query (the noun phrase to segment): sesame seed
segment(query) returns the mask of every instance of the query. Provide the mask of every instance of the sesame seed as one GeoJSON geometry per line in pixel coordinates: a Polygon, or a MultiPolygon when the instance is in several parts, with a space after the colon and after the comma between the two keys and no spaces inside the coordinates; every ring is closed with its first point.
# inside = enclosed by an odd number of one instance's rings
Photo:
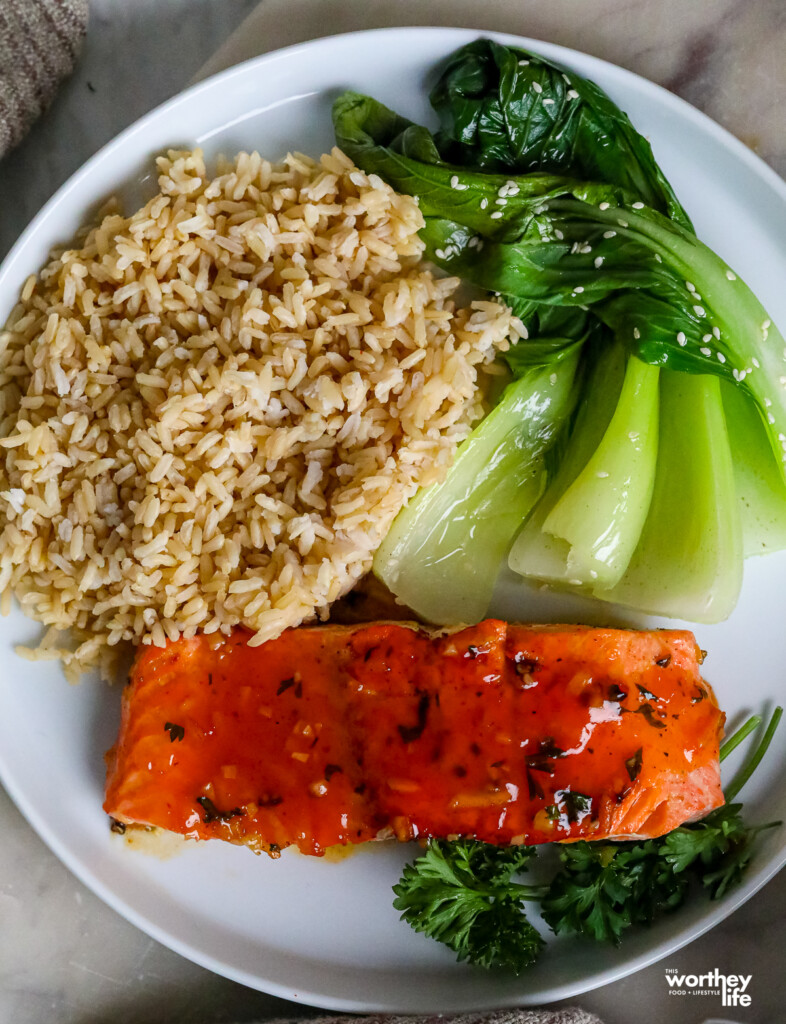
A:
{"type": "Polygon", "coordinates": [[[611,230],[603,233],[603,238],[608,239],[612,238],[616,236],[616,231],[611,230]]]}
{"type": "Polygon", "coordinates": [[[768,408],[772,406],[772,400],[768,398],[764,398],[764,406],[768,408]]]}
{"type": "Polygon", "coordinates": [[[532,88],[535,92],[539,94],[543,92],[542,87],[539,82],[535,81],[532,84],[532,88]]]}
{"type": "Polygon", "coordinates": [[[757,358],[753,357],[752,359],[752,363],[755,368],[760,368],[760,364],[757,358]]]}
{"type": "Polygon", "coordinates": [[[638,441],[640,436],[639,432],[632,431],[627,434],[630,441],[634,442],[638,441]]]}
{"type": "Polygon", "coordinates": [[[530,61],[527,59],[522,59],[518,61],[518,66],[522,66],[520,67],[526,66],[530,64],[530,61]]]}
{"type": "Polygon", "coordinates": [[[441,249],[436,249],[435,251],[435,255],[436,255],[438,259],[445,259],[446,257],[445,251],[441,249]]]}
{"type": "Polygon", "coordinates": [[[605,471],[598,471],[595,475],[599,478],[607,478],[609,477],[609,473],[605,471]]]}
{"type": "Polygon", "coordinates": [[[771,321],[770,319],[766,319],[762,324],[762,330],[767,330],[771,325],[771,321]]]}
{"type": "Polygon", "coordinates": [[[662,258],[659,253],[654,253],[654,257],[657,262],[662,263],[662,258]]]}
{"type": "Polygon", "coordinates": [[[513,196],[517,195],[520,191],[519,187],[516,183],[512,181],[507,182],[508,195],[513,196]]]}
{"type": "Polygon", "coordinates": [[[503,197],[508,195],[508,191],[509,187],[508,182],[498,189],[498,196],[503,197]]]}
{"type": "Polygon", "coordinates": [[[705,343],[710,342],[712,339],[712,334],[707,333],[702,336],[702,341],[705,343]]]}
{"type": "Polygon", "coordinates": [[[507,199],[505,198],[499,198],[495,200],[495,204],[499,206],[503,206],[507,205],[507,199]]]}
{"type": "Polygon", "coordinates": [[[551,98],[546,98],[542,101],[544,106],[545,105],[553,105],[555,101],[551,98]]]}
{"type": "Polygon", "coordinates": [[[558,378],[556,373],[552,373],[549,378],[550,382],[552,385],[556,385],[558,378]]]}
{"type": "Polygon", "coordinates": [[[688,291],[692,292],[696,291],[695,287],[693,283],[689,281],[685,281],[685,285],[688,291]]]}
{"type": "Polygon", "coordinates": [[[609,209],[610,205],[610,203],[605,201],[599,204],[599,209],[601,210],[605,210],[609,209]]]}
{"type": "Polygon", "coordinates": [[[726,277],[729,281],[733,281],[737,279],[735,274],[730,270],[726,269],[726,277]]]}
{"type": "Polygon", "coordinates": [[[626,228],[628,227],[628,222],[625,221],[621,219],[618,219],[618,224],[623,227],[626,228]]]}
{"type": "Polygon", "coordinates": [[[457,175],[453,175],[450,179],[450,188],[456,189],[459,183],[459,179],[457,175]]]}
{"type": "Polygon", "coordinates": [[[594,263],[595,269],[599,269],[603,263],[604,259],[604,257],[600,256],[595,258],[594,263]]]}
{"type": "Polygon", "coordinates": [[[705,308],[699,305],[695,305],[692,307],[697,316],[704,316],[706,313],[705,308]]]}
{"type": "Polygon", "coordinates": [[[576,286],[575,291],[575,293],[580,293],[584,292],[584,287],[582,286],[576,286]]]}
{"type": "Polygon", "coordinates": [[[767,417],[768,422],[772,425],[774,425],[775,421],[775,420],[774,416],[770,413],[769,414],[768,412],[767,417]]]}
{"type": "Polygon", "coordinates": [[[633,209],[640,209],[644,208],[645,203],[641,202],[635,202],[631,205],[633,209]]]}
{"type": "MultiPolygon", "coordinates": [[[[712,355],[711,349],[707,347],[701,347],[700,350],[701,354],[708,357],[712,355]]],[[[737,372],[736,370],[735,373],[737,372]]]]}
{"type": "Polygon", "coordinates": [[[562,231],[558,229],[555,229],[555,233],[554,231],[555,236],[558,240],[562,240],[564,239],[564,235],[562,231]]]}
{"type": "Polygon", "coordinates": [[[487,208],[488,204],[488,200],[487,198],[483,198],[480,204],[480,208],[484,210],[487,208]]]}
{"type": "Polygon", "coordinates": [[[633,331],[633,335],[634,339],[638,340],[641,336],[640,331],[638,327],[634,327],[633,331]]]}
{"type": "Polygon", "coordinates": [[[712,330],[714,337],[718,340],[720,339],[721,335],[720,329],[716,326],[714,326],[712,330]]]}
{"type": "MultiPolygon", "coordinates": [[[[567,93],[567,98],[571,99],[575,99],[579,98],[579,93],[574,89],[569,89],[567,93]]],[[[570,81],[567,78],[566,81],[570,81]]]]}
{"type": "Polygon", "coordinates": [[[680,345],[683,346],[686,344],[686,336],[684,332],[680,331],[677,335],[677,340],[680,345]]]}
{"type": "Polygon", "coordinates": [[[497,212],[493,212],[490,216],[491,219],[500,219],[503,215],[502,211],[495,211],[497,212]]]}
{"type": "Polygon", "coordinates": [[[469,248],[473,248],[477,246],[480,240],[478,236],[472,236],[467,243],[469,248]]]}
{"type": "Polygon", "coordinates": [[[726,362],[726,358],[724,354],[720,352],[717,352],[716,354],[719,361],[722,364],[726,362]]]}

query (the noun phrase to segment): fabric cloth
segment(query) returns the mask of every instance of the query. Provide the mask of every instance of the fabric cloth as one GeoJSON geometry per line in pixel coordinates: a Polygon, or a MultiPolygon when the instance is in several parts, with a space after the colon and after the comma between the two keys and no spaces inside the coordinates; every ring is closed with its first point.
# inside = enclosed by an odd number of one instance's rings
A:
{"type": "Polygon", "coordinates": [[[604,1024],[598,1017],[578,1008],[566,1008],[557,1010],[527,1009],[519,1009],[452,1015],[374,1015],[361,1017],[347,1015],[310,1017],[307,1021],[299,1021],[292,1019],[281,1019],[263,1022],[266,1024],[604,1024]]]}
{"type": "Polygon", "coordinates": [[[49,105],[63,79],[73,71],[87,26],[89,0],[0,0],[0,157],[19,142],[32,124],[49,105]]]}

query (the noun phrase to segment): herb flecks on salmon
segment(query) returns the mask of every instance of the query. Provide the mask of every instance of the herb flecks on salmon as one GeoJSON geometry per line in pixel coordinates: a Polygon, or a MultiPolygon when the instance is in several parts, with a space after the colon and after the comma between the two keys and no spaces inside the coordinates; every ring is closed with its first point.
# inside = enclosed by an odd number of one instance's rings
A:
{"type": "Polygon", "coordinates": [[[196,838],[219,838],[275,853],[292,844],[313,855],[330,846],[392,836],[398,838],[468,836],[500,845],[572,840],[658,836],[723,804],[718,758],[723,716],[699,671],[699,650],[691,633],[683,631],[632,631],[574,626],[528,627],[490,620],[442,637],[398,623],[300,628],[255,648],[247,645],[250,634],[239,631],[225,640],[202,636],[140,651],[125,695],[121,734],[109,760],[105,809],[116,821],[157,826],[196,838]],[[172,744],[172,723],[178,723],[178,742],[172,744]]]}

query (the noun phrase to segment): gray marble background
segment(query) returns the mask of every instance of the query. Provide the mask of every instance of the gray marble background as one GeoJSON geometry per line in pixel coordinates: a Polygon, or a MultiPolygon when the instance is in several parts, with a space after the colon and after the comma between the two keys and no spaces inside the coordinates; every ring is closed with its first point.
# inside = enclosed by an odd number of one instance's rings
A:
{"type": "MultiPolygon", "coordinates": [[[[181,89],[207,63],[210,71],[259,52],[326,33],[396,24],[449,24],[517,32],[574,47],[623,65],[677,92],[739,136],[777,170],[786,175],[786,4],[781,0],[432,0],[265,0],[240,37],[223,46],[240,22],[257,7],[257,0],[92,0],[90,28],[80,67],[23,145],[0,163],[0,258],[48,196],[99,147],[143,113],[181,89]]],[[[0,1024],[215,1024],[303,1014],[303,1009],[212,975],[159,945],[119,917],[76,881],[45,847],[0,788],[0,1024]]],[[[783,1024],[786,989],[783,962],[786,951],[786,871],[714,931],[639,974],[573,1000],[611,1024],[698,1024],[712,1017],[745,1024],[783,1024]],[[668,997],[664,968],[699,974],[718,968],[723,973],[751,974],[752,1009],[724,1012],[715,997],[668,997]]]]}

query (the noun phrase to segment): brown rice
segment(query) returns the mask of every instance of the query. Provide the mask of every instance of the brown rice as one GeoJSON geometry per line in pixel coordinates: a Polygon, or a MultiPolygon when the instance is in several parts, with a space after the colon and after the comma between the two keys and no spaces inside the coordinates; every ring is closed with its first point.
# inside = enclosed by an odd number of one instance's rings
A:
{"type": "Polygon", "coordinates": [[[482,407],[478,375],[522,328],[503,305],[481,301],[457,312],[451,299],[459,281],[436,277],[420,265],[422,218],[415,201],[360,171],[337,149],[317,163],[296,153],[275,166],[254,153],[241,153],[210,179],[199,150],[159,158],[159,193],[129,219],[110,211],[75,247],[56,254],[40,275],[29,279],[0,339],[0,587],[6,612],[13,593],[26,614],[49,627],[41,645],[23,654],[62,659],[70,679],[97,665],[110,676],[117,644],[127,641],[164,644],[166,640],[246,624],[260,642],[325,610],[369,569],[374,551],[397,513],[417,488],[440,478],[482,407]]]}

